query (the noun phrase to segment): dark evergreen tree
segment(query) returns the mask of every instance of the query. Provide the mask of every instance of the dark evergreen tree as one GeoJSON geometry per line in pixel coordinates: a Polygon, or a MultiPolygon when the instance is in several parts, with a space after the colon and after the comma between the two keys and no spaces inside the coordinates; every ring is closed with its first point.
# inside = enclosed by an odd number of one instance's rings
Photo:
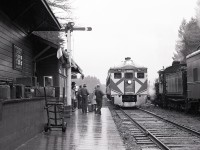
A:
{"type": "Polygon", "coordinates": [[[186,21],[184,18],[179,28],[178,33],[178,40],[176,43],[176,53],[174,53],[174,57],[173,58],[174,60],[183,61],[185,62],[186,58],[187,55],[197,50],[199,50],[198,49],[200,45],[200,0],[198,0],[197,6],[198,6],[196,10],[196,18],[191,18],[189,22],[186,22],[186,21]]]}

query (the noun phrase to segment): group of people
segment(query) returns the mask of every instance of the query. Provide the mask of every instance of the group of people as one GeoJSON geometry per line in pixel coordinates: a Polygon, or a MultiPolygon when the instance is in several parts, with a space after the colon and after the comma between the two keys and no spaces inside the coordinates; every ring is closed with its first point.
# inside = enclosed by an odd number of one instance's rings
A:
{"type": "MultiPolygon", "coordinates": [[[[78,108],[82,108],[82,113],[87,113],[88,103],[88,98],[89,94],[86,84],[84,84],[83,87],[80,85],[77,93],[78,107],[78,108]]],[[[92,101],[93,107],[94,105],[95,112],[96,114],[100,114],[101,115],[102,102],[104,94],[100,88],[100,85],[97,85],[95,88],[95,89],[92,95],[93,95],[92,101]],[[96,108],[97,106],[97,110],[96,108]]]]}

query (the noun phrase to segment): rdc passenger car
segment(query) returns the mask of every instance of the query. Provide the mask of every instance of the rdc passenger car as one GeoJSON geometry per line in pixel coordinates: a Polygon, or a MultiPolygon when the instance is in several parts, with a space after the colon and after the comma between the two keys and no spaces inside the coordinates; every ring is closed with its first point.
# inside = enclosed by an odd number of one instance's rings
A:
{"type": "Polygon", "coordinates": [[[147,96],[147,68],[138,66],[134,64],[130,57],[126,57],[122,64],[116,67],[113,67],[109,69],[106,83],[106,93],[108,98],[115,104],[124,107],[131,107],[139,105],[146,102],[147,96]]]}

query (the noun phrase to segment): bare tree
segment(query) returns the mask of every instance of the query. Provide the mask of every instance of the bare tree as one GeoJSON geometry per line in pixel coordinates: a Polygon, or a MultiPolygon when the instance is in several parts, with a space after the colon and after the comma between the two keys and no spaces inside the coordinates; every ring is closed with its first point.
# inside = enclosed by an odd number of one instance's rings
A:
{"type": "Polygon", "coordinates": [[[47,1],[49,5],[53,11],[55,15],[61,24],[64,25],[68,22],[73,20],[72,17],[72,13],[71,11],[72,9],[70,4],[70,0],[47,0],[47,1]]]}

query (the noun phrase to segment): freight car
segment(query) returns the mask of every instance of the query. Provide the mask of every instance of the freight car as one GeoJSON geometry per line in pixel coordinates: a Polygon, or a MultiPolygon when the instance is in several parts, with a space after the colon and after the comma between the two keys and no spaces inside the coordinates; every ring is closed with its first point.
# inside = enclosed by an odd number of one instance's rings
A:
{"type": "Polygon", "coordinates": [[[155,104],[157,104],[162,107],[167,107],[171,108],[182,109],[186,111],[192,110],[193,111],[199,111],[200,107],[200,50],[197,51],[191,54],[186,57],[186,64],[183,64],[179,62],[175,61],[171,64],[173,65],[164,69],[163,69],[158,72],[159,76],[158,80],[155,85],[156,93],[155,104]]]}
{"type": "Polygon", "coordinates": [[[116,105],[118,105],[124,107],[131,107],[145,103],[147,96],[147,68],[138,66],[134,64],[130,57],[127,57],[119,66],[113,67],[109,69],[106,84],[106,93],[108,98],[116,105]]]}

